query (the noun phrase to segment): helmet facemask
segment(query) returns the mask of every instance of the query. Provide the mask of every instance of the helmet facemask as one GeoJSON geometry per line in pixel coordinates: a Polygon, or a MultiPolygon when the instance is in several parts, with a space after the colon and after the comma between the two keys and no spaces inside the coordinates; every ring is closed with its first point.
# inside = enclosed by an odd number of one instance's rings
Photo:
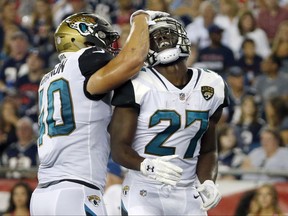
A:
{"type": "Polygon", "coordinates": [[[181,57],[188,57],[190,53],[190,44],[185,30],[181,24],[176,20],[170,17],[162,17],[154,20],[157,24],[150,26],[149,30],[150,34],[150,47],[149,52],[147,57],[148,65],[153,66],[160,64],[168,64],[172,63],[176,61],[181,57]]]}

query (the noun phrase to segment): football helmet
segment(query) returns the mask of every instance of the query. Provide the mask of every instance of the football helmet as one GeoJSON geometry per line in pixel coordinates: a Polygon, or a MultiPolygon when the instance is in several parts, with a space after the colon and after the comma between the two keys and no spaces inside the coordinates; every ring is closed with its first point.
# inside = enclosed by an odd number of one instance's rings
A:
{"type": "Polygon", "coordinates": [[[113,51],[113,44],[119,37],[119,35],[106,20],[97,15],[89,13],[81,12],[83,13],[77,13],[70,16],[63,20],[57,28],[54,35],[55,41],[56,49],[59,53],[68,52],[74,52],[86,47],[91,46],[97,46],[108,50],[109,51],[113,51]]]}
{"type": "Polygon", "coordinates": [[[178,21],[173,18],[169,17],[160,17],[162,18],[157,18],[153,20],[156,24],[150,26],[149,28],[150,46],[147,58],[147,61],[150,66],[154,66],[160,64],[168,64],[173,62],[177,60],[181,57],[188,57],[190,54],[190,45],[188,37],[186,32],[183,26],[178,21]]]}

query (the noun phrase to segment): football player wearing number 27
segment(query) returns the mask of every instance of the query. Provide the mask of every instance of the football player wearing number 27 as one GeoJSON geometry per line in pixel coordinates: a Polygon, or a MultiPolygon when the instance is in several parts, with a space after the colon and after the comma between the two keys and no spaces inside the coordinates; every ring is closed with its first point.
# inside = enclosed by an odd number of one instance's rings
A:
{"type": "Polygon", "coordinates": [[[215,135],[217,125],[222,113],[222,108],[228,105],[227,96],[228,92],[224,80],[216,73],[206,69],[196,68],[187,68],[186,60],[190,53],[189,41],[182,25],[170,16],[153,19],[157,24],[149,26],[150,40],[150,48],[147,57],[148,66],[141,69],[141,71],[130,80],[116,90],[111,103],[115,108],[110,126],[112,159],[128,169],[122,188],[122,215],[206,215],[208,210],[216,206],[221,199],[221,195],[215,183],[217,172],[217,151],[215,135]]]}
{"type": "Polygon", "coordinates": [[[39,127],[38,148],[40,163],[38,174],[39,183],[32,196],[30,209],[32,215],[105,215],[106,211],[102,196],[105,182],[108,158],[110,153],[110,142],[107,128],[112,116],[110,92],[136,74],[143,65],[149,49],[149,35],[148,26],[153,25],[152,18],[168,14],[156,11],[142,11],[133,16],[130,34],[121,51],[117,55],[112,45],[119,37],[118,33],[114,31],[109,23],[98,15],[85,13],[74,14],[63,20],[56,30],[55,35],[55,43],[61,62],[50,72],[43,77],[39,87],[39,127]]]}

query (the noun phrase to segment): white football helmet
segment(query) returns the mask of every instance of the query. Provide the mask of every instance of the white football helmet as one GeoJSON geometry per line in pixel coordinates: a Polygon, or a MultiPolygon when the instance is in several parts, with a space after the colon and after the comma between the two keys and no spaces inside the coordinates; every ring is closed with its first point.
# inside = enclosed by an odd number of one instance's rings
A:
{"type": "Polygon", "coordinates": [[[154,66],[160,64],[168,64],[176,61],[182,57],[187,58],[190,54],[190,45],[188,37],[186,32],[183,26],[178,21],[173,18],[169,17],[160,17],[162,18],[157,18],[153,20],[157,23],[149,27],[150,39],[150,47],[147,58],[147,61],[150,66],[154,66]]]}

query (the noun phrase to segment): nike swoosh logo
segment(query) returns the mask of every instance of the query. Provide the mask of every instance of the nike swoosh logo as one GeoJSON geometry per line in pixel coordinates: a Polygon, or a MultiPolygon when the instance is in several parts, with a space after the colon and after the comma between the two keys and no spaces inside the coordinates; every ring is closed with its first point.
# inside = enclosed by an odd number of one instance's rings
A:
{"type": "Polygon", "coordinates": [[[200,195],[193,195],[196,200],[200,195]]]}
{"type": "Polygon", "coordinates": [[[104,49],[100,49],[102,50],[94,51],[91,53],[105,53],[104,49]]]}

